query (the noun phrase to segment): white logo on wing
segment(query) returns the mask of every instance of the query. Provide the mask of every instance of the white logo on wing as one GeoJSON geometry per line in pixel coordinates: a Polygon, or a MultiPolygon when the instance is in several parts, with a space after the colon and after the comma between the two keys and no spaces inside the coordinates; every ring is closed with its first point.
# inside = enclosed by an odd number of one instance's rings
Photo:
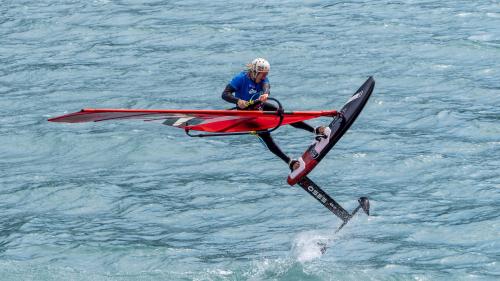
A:
{"type": "Polygon", "coordinates": [[[175,123],[171,126],[179,126],[184,124],[188,121],[196,117],[183,117],[178,119],[177,119],[175,123]]]}

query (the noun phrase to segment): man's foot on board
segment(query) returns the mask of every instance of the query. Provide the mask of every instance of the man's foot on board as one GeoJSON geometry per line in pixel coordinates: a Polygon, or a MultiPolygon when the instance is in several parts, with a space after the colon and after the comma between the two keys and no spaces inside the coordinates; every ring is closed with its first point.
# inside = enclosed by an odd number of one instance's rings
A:
{"type": "Polygon", "coordinates": [[[316,134],[315,139],[318,141],[320,141],[322,138],[325,139],[327,138],[327,135],[325,133],[326,127],[324,126],[319,126],[314,129],[315,136],[316,134]]]}
{"type": "Polygon", "coordinates": [[[295,159],[291,159],[289,163],[289,167],[291,171],[293,171],[299,168],[300,167],[300,163],[299,161],[295,159]]]}

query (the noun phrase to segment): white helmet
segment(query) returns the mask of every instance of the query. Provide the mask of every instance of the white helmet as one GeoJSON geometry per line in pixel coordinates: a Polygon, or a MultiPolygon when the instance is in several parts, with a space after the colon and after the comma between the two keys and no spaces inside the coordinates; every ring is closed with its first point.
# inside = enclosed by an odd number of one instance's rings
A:
{"type": "Polygon", "coordinates": [[[255,73],[256,74],[260,72],[269,72],[270,70],[270,65],[268,61],[266,59],[262,58],[255,58],[251,63],[249,67],[251,71],[255,73]]]}

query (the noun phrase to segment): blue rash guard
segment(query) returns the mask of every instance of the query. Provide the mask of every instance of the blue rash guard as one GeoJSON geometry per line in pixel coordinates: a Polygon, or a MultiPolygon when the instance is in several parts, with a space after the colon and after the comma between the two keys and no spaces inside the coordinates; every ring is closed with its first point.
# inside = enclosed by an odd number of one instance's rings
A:
{"type": "Polygon", "coordinates": [[[245,70],[237,75],[231,80],[230,84],[235,90],[235,97],[239,99],[247,101],[254,100],[258,99],[262,93],[264,84],[269,84],[269,81],[267,77],[258,84],[252,81],[245,70]]]}

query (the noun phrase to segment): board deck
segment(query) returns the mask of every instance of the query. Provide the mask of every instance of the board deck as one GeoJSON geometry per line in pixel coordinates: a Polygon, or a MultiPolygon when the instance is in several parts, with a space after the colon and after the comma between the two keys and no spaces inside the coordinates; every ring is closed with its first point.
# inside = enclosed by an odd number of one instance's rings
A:
{"type": "Polygon", "coordinates": [[[298,160],[300,165],[298,168],[290,172],[287,179],[288,184],[294,185],[311,172],[322,159],[327,154],[346,132],[361,112],[373,91],[375,83],[373,77],[369,77],[364,83],[351,97],[342,108],[337,116],[332,121],[325,130],[326,138],[318,138],[313,144],[312,143],[298,160]]]}

